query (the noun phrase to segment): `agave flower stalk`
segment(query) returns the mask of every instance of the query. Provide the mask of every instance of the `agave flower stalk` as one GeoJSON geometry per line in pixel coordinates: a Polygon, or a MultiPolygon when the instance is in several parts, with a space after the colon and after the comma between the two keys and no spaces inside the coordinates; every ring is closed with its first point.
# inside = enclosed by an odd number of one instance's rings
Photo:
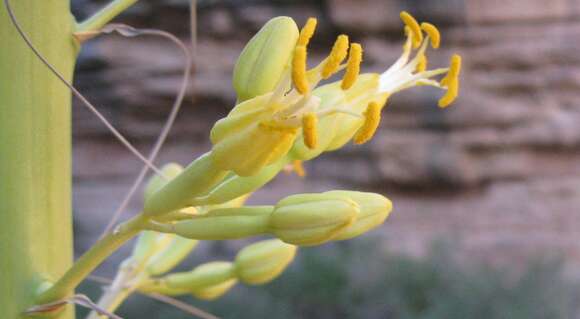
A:
{"type": "MultiPolygon", "coordinates": [[[[71,93],[40,62],[22,40],[11,23],[3,5],[0,9],[0,88],[0,162],[0,267],[0,310],[3,318],[21,318],[20,313],[35,303],[34,296],[45,280],[52,280],[61,276],[72,265],[71,164],[71,93]]],[[[75,26],[70,16],[69,1],[65,0],[45,1],[19,0],[13,2],[13,8],[23,27],[41,51],[70,82],[78,49],[71,36],[75,26]]],[[[74,318],[72,307],[67,307],[56,318],[67,319],[74,318]]]]}

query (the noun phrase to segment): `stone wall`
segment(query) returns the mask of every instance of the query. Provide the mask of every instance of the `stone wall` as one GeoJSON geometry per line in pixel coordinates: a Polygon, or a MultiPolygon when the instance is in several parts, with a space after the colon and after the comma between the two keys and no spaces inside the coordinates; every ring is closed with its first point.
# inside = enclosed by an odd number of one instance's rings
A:
{"type": "MultiPolygon", "coordinates": [[[[564,255],[572,270],[580,266],[580,56],[580,1],[570,0],[516,0],[512,1],[464,0],[424,1],[366,0],[284,1],[199,1],[199,39],[197,40],[193,83],[189,88],[189,95],[160,161],[172,160],[184,163],[208,149],[208,131],[214,121],[225,114],[235,101],[230,79],[235,60],[244,44],[263,23],[274,15],[289,15],[301,23],[309,16],[318,16],[320,25],[311,56],[315,60],[327,51],[337,33],[345,32],[365,47],[365,70],[383,70],[399,56],[403,37],[398,12],[406,9],[420,19],[432,21],[442,28],[443,48],[430,54],[431,65],[444,65],[453,51],[464,57],[461,96],[453,107],[443,111],[435,107],[441,92],[427,89],[414,89],[394,96],[385,112],[380,131],[372,142],[362,146],[348,147],[305,165],[311,175],[304,181],[294,176],[282,176],[257,196],[254,202],[270,202],[289,193],[338,188],[354,188],[384,192],[395,201],[395,210],[385,226],[374,234],[385,238],[386,248],[422,255],[434,238],[449,238],[459,243],[463,256],[494,262],[519,262],[540,254],[564,255]]],[[[151,38],[127,39],[109,35],[86,45],[79,66],[77,84],[133,142],[146,151],[158,133],[179,84],[182,64],[180,52],[163,40],[151,38]]],[[[75,207],[80,217],[78,230],[88,238],[96,235],[122,197],[140,166],[89,113],[78,107],[75,111],[75,207]]],[[[175,33],[188,42],[188,1],[141,1],[119,20],[136,26],[161,28],[175,33]]],[[[77,1],[86,13],[96,7],[97,1],[77,1]]],[[[136,200],[129,214],[140,208],[136,200]]]]}

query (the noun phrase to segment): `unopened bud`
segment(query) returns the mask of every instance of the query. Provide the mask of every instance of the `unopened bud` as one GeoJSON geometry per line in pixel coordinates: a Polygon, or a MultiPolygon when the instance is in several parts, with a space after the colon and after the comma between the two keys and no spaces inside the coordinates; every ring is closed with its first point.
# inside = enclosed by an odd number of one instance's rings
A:
{"type": "Polygon", "coordinates": [[[292,245],[287,244],[277,239],[272,239],[259,242],[248,246],[241,250],[238,254],[235,261],[236,271],[238,279],[247,284],[254,285],[262,284],[271,281],[284,271],[284,270],[293,259],[296,253],[297,247],[292,245]]]}
{"type": "Polygon", "coordinates": [[[197,298],[203,300],[207,300],[209,301],[214,300],[220,297],[226,293],[237,283],[237,279],[231,279],[219,284],[208,287],[195,290],[190,293],[197,298]]]}
{"type": "Polygon", "coordinates": [[[151,217],[155,217],[167,213],[178,210],[187,206],[190,199],[206,192],[223,179],[228,172],[214,166],[213,162],[208,154],[204,154],[189,165],[179,174],[167,183],[145,200],[144,209],[144,215],[151,217]]]}
{"type": "Polygon", "coordinates": [[[168,163],[161,168],[161,172],[163,173],[163,176],[155,175],[151,177],[147,184],[145,188],[144,194],[144,198],[146,199],[152,196],[155,192],[161,188],[171,180],[173,179],[183,171],[183,167],[176,163],[168,163]]]}
{"type": "Polygon", "coordinates": [[[219,184],[206,195],[194,199],[189,203],[197,206],[202,205],[212,205],[224,203],[257,190],[271,180],[282,170],[289,160],[284,157],[274,163],[263,168],[255,175],[244,177],[234,174],[219,184]]]}
{"type": "Polygon", "coordinates": [[[185,238],[178,236],[174,236],[165,249],[154,255],[151,258],[147,264],[145,270],[151,276],[156,276],[168,272],[176,266],[195,248],[198,243],[198,241],[185,238]]]}
{"type": "Polygon", "coordinates": [[[343,240],[353,238],[379,226],[386,220],[392,210],[392,202],[384,196],[374,193],[351,191],[330,191],[323,194],[344,196],[349,198],[358,204],[360,209],[355,222],[351,225],[343,230],[334,240],[343,240]]]}
{"type": "Polygon", "coordinates": [[[193,271],[171,274],[166,276],[164,280],[167,287],[174,289],[186,289],[190,291],[195,291],[220,284],[235,278],[235,266],[230,262],[211,262],[199,266],[192,270],[193,271]]]}
{"type": "Polygon", "coordinates": [[[127,260],[134,265],[139,265],[166,248],[169,244],[173,235],[169,234],[164,234],[152,231],[146,230],[141,232],[133,249],[132,256],[127,260]]]}
{"type": "Polygon", "coordinates": [[[289,65],[299,33],[296,23],[289,17],[276,17],[267,22],[261,29],[248,43],[240,55],[234,69],[233,78],[233,85],[236,91],[239,102],[267,93],[273,90],[281,79],[289,65]]]}
{"type": "Polygon", "coordinates": [[[324,194],[301,194],[287,197],[279,202],[276,206],[270,218],[269,229],[274,235],[285,242],[295,245],[307,246],[320,244],[331,240],[354,222],[359,212],[358,206],[354,201],[340,196],[324,194]]]}

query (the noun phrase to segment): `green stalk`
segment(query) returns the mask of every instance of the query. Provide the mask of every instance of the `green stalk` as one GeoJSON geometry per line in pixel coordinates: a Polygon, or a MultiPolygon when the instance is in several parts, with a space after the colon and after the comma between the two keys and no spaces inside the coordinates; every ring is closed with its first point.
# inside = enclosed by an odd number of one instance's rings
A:
{"type": "MultiPolygon", "coordinates": [[[[32,53],[11,24],[3,5],[0,9],[0,226],[0,312],[3,318],[11,319],[24,318],[20,314],[34,303],[34,296],[42,282],[56,280],[72,265],[73,255],[71,200],[71,93],[32,53]]],[[[11,3],[21,25],[41,53],[71,82],[78,49],[73,40],[74,21],[70,13],[69,0],[18,0],[11,3]]],[[[65,319],[74,319],[73,307],[65,309],[54,318],[65,319]]]]}
{"type": "Polygon", "coordinates": [[[90,273],[108,257],[130,239],[139,233],[147,222],[147,218],[140,214],[123,224],[114,232],[107,235],[101,239],[79,258],[69,270],[49,289],[43,292],[38,298],[37,302],[42,304],[56,301],[68,296],[90,273]]]}

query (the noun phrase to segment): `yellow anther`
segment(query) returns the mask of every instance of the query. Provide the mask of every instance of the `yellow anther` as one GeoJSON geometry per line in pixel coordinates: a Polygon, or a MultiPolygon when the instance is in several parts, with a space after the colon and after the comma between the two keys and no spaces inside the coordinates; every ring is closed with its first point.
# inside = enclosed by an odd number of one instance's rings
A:
{"type": "Polygon", "coordinates": [[[306,23],[303,27],[300,32],[298,42],[297,40],[297,45],[302,46],[307,46],[309,42],[315,31],[317,23],[317,19],[312,17],[308,19],[306,23]]]}
{"type": "Polygon", "coordinates": [[[461,65],[462,61],[460,56],[456,54],[454,54],[451,58],[449,70],[446,76],[441,80],[440,84],[443,86],[448,86],[448,84],[454,80],[457,81],[461,70],[461,65]]]}
{"type": "Polygon", "coordinates": [[[304,115],[302,119],[303,135],[304,143],[308,148],[312,149],[316,147],[318,142],[317,129],[317,125],[318,119],[314,113],[311,112],[304,115]]]}
{"type": "Polygon", "coordinates": [[[459,89],[459,82],[457,78],[453,78],[448,84],[447,86],[447,90],[444,96],[439,100],[438,104],[440,108],[445,108],[448,106],[457,98],[459,89]]]}
{"type": "Polygon", "coordinates": [[[336,72],[340,66],[340,64],[346,57],[348,53],[349,41],[347,35],[339,35],[336,40],[331,51],[331,52],[327,58],[322,71],[322,78],[326,79],[336,72]]]}
{"type": "Polygon", "coordinates": [[[417,65],[416,66],[415,71],[419,73],[425,71],[427,68],[428,61],[426,55],[422,55],[419,59],[419,61],[417,65]]]}
{"type": "Polygon", "coordinates": [[[292,163],[292,167],[294,172],[300,177],[305,177],[307,174],[305,169],[303,165],[303,161],[299,160],[294,160],[292,163]]]}
{"type": "Polygon", "coordinates": [[[400,18],[404,23],[409,28],[412,33],[413,37],[413,46],[414,48],[418,48],[423,39],[421,28],[417,21],[407,12],[403,10],[400,14],[400,18]]]}
{"type": "Polygon", "coordinates": [[[461,57],[455,53],[451,58],[449,70],[447,74],[440,82],[441,86],[447,87],[447,90],[445,94],[439,101],[439,107],[444,108],[450,105],[457,97],[459,93],[459,76],[461,69],[461,57]]]}
{"type": "Polygon", "coordinates": [[[420,26],[423,31],[429,36],[430,40],[431,46],[436,49],[439,48],[440,44],[440,34],[438,30],[434,25],[429,23],[423,22],[420,26]]]}
{"type": "Polygon", "coordinates": [[[342,81],[341,86],[342,90],[346,90],[350,88],[354,84],[358,77],[360,70],[360,65],[362,61],[362,53],[363,53],[361,44],[356,43],[352,43],[350,47],[349,54],[349,58],[347,63],[347,67],[342,81]]]}
{"type": "Polygon", "coordinates": [[[296,46],[292,62],[292,79],[294,86],[298,92],[304,95],[309,92],[309,84],[306,75],[306,66],[307,54],[305,46],[296,46]]]}
{"type": "Polygon", "coordinates": [[[367,107],[366,111],[363,113],[365,120],[363,124],[359,129],[354,137],[354,144],[361,144],[365,143],[371,139],[375,133],[377,129],[380,122],[381,116],[381,106],[376,102],[370,102],[367,107]]]}

